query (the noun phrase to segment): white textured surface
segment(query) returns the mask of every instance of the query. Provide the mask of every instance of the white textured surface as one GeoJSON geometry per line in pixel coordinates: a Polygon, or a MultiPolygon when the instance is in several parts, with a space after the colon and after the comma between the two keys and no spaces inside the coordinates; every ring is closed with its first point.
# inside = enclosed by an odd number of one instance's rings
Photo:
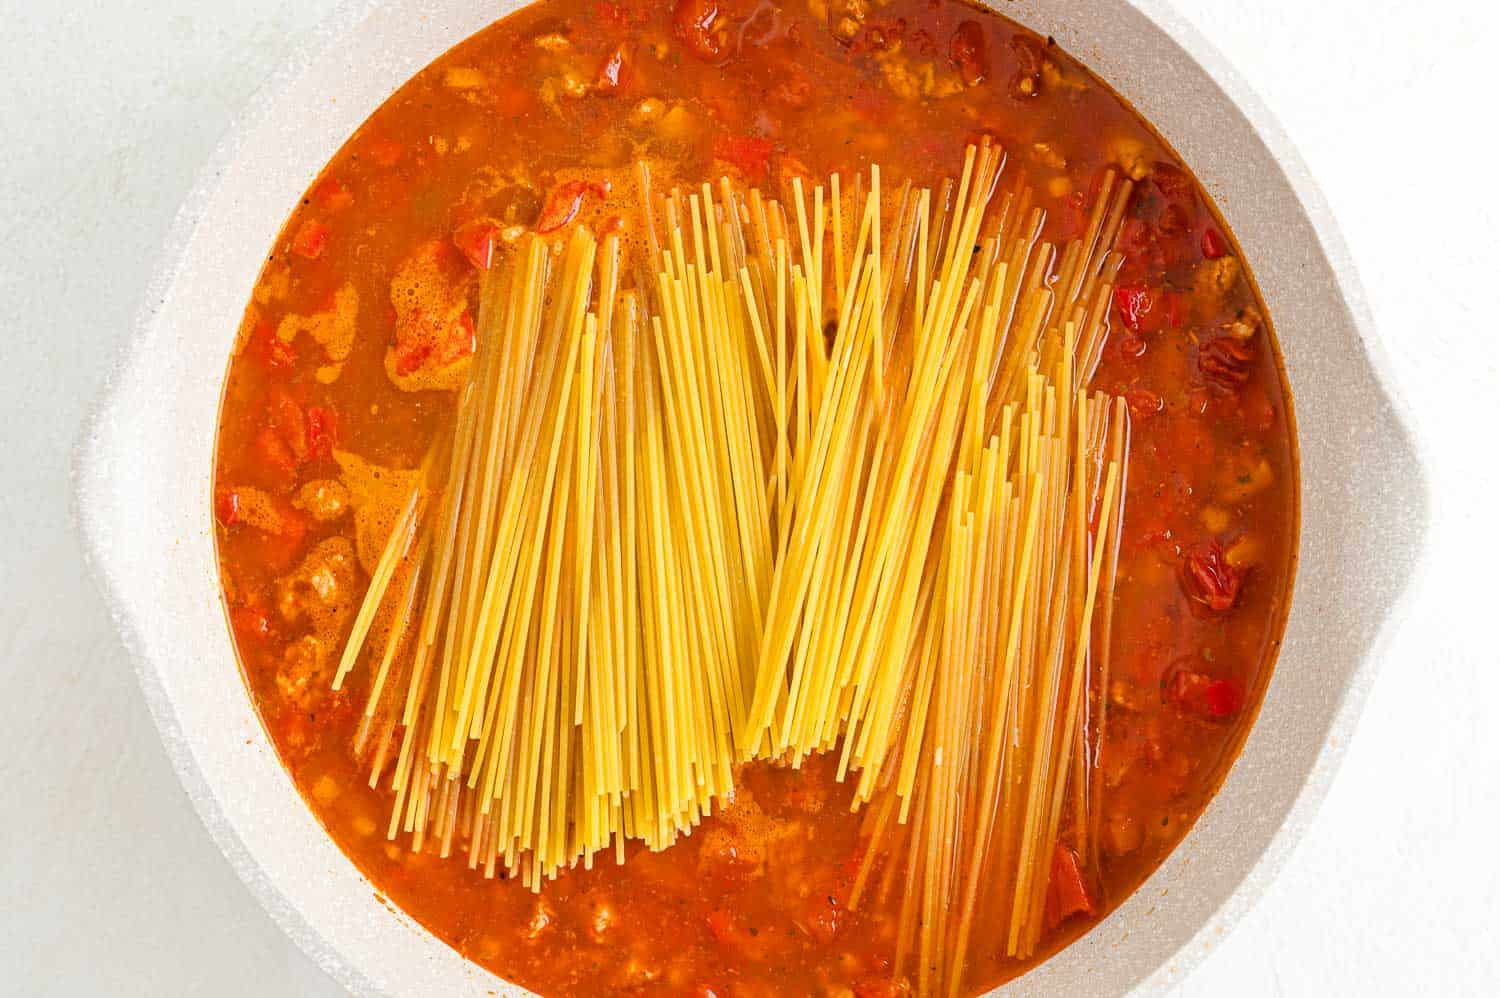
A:
{"type": "MultiPolygon", "coordinates": [[[[12,811],[0,834],[0,964],[12,971],[3,988],[29,994],[334,993],[334,986],[281,936],[220,858],[179,791],[99,600],[84,582],[65,517],[67,452],[78,418],[124,333],[176,205],[231,114],[331,2],[202,4],[157,0],[99,13],[0,8],[0,55],[7,70],[0,92],[0,229],[9,237],[0,272],[6,362],[0,372],[0,724],[20,749],[0,757],[0,781],[12,811]],[[60,747],[43,760],[32,748],[43,738],[60,747]],[[91,259],[109,262],[98,279],[84,269],[91,259]]],[[[1438,495],[1431,568],[1326,807],[1277,886],[1182,989],[1189,994],[1324,994],[1486,993],[1500,984],[1491,926],[1500,912],[1500,881],[1488,857],[1496,818],[1497,743],[1485,722],[1500,701],[1495,649],[1483,627],[1497,543],[1479,516],[1497,493],[1494,466],[1473,459],[1494,428],[1498,349],[1469,288],[1484,287],[1496,248],[1470,178],[1489,169],[1476,125],[1485,52],[1498,41],[1494,13],[1465,13],[1457,3],[1427,5],[1432,20],[1416,24],[1406,3],[1339,0],[1309,12],[1290,0],[1262,0],[1253,14],[1231,0],[1196,0],[1191,17],[1265,97],[1300,146],[1343,223],[1403,388],[1419,407],[1438,495]],[[1422,141],[1402,143],[1393,121],[1422,121],[1422,141]],[[1412,282],[1409,246],[1432,246],[1412,282]],[[1429,224],[1423,201],[1436,181],[1438,222],[1429,224]]]]}

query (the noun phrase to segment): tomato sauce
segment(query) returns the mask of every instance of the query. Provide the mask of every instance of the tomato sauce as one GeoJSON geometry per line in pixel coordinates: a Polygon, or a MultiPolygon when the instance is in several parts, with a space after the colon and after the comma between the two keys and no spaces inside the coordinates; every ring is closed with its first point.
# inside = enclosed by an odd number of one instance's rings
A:
{"type": "MultiPolygon", "coordinates": [[[[892,976],[896,904],[848,910],[844,901],[860,860],[859,822],[829,760],[814,757],[798,771],[757,762],[739,772],[736,804],[660,855],[632,846],[625,862],[569,871],[538,894],[385,836],[391,795],[371,788],[350,750],[363,700],[360,673],[338,694],[328,684],[384,528],[367,493],[417,463],[455,404],[442,370],[472,351],[478,269],[497,264],[521,234],[586,225],[630,235],[640,223],[612,187],[644,158],[664,184],[731,176],[768,188],[880,164],[885,176],[930,185],[957,171],[966,144],[988,135],[1008,151],[1007,175],[1025,172],[1048,214],[1043,238],[1061,242],[1083,231],[1097,181],[1110,168],[1135,182],[1118,248],[1125,254],[1097,388],[1126,397],[1133,419],[1127,502],[1112,619],[1105,736],[1096,764],[1101,792],[1098,862],[1069,880],[1054,868],[1054,923],[1037,960],[1075,939],[1132,892],[1180,840],[1212,795],[1246,735],[1273,664],[1288,602],[1297,541],[1297,481],[1293,419],[1270,324],[1232,237],[1184,165],[1116,95],[1057,47],[995,14],[952,0],[678,0],[543,0],[467,39],[401,87],[344,145],[287,220],[248,305],[225,385],[217,450],[215,516],[224,593],[246,683],[283,761],[325,828],[380,892],[470,959],[541,994],[898,995],[910,985],[892,976]]],[[[975,992],[1026,970],[979,926],[968,981],[975,992]]]]}

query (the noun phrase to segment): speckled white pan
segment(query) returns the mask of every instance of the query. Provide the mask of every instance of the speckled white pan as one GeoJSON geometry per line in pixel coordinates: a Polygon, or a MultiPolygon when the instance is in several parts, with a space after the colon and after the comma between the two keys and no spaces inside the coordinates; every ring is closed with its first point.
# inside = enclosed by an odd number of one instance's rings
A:
{"type": "MultiPolygon", "coordinates": [[[[181,212],[128,346],[80,446],[77,506],[96,568],[175,766],[209,830],[250,888],[288,933],[337,979],[359,994],[446,995],[520,994],[456,954],[409,919],[379,904],[370,885],[324,835],[280,765],[243,689],[219,601],[210,516],[210,470],[220,388],[234,332],[265,253],[289,209],[343,140],[400,84],[450,46],[516,6],[515,0],[354,0],[323,26],[255,101],[218,150],[181,212]]],[[[1426,512],[1425,486],[1402,416],[1381,381],[1362,293],[1324,202],[1277,124],[1217,54],[1159,0],[990,0],[1087,62],[1152,121],[1208,186],[1245,248],[1280,333],[1302,432],[1303,521],[1300,570],[1285,646],[1258,722],[1223,789],[1179,849],[1132,899],[1080,941],[1008,989],[1017,994],[1155,994],[1181,978],[1250,906],[1282,864],[1326,791],[1375,672],[1389,620],[1418,562],[1426,512]]]]}

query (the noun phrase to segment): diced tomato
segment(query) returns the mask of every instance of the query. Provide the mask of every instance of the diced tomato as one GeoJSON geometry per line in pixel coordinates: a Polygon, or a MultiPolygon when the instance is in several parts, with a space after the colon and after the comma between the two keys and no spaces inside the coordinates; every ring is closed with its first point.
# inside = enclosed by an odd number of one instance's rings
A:
{"type": "Polygon", "coordinates": [[[425,310],[417,310],[405,321],[398,325],[394,347],[396,374],[403,376],[411,374],[431,360],[439,367],[444,367],[475,352],[475,329],[472,314],[466,311],[444,328],[440,328],[440,318],[425,310]]]}
{"type": "Polygon", "coordinates": [[[1210,712],[1216,719],[1226,719],[1238,714],[1242,706],[1244,697],[1239,685],[1232,680],[1217,680],[1210,683],[1204,690],[1204,698],[1210,712]]]}
{"type": "Polygon", "coordinates": [[[272,620],[263,608],[251,606],[243,606],[232,609],[230,613],[231,626],[237,638],[242,641],[249,640],[260,642],[268,640],[272,634],[272,620]]]}
{"type": "Polygon", "coordinates": [[[721,136],[714,141],[714,158],[730,163],[749,180],[762,180],[768,175],[770,156],[774,149],[774,143],[769,139],[751,136],[721,136]]]}
{"type": "Polygon", "coordinates": [[[1114,303],[1128,329],[1137,332],[1141,331],[1146,321],[1146,317],[1152,312],[1156,305],[1156,295],[1149,289],[1143,286],[1121,285],[1114,290],[1114,303]]]}
{"type": "Polygon", "coordinates": [[[607,55],[600,68],[597,79],[597,88],[604,92],[612,92],[620,87],[625,55],[624,45],[620,45],[607,55]]]}
{"type": "Polygon", "coordinates": [[[621,5],[605,0],[597,0],[594,6],[596,17],[601,21],[622,27],[630,23],[628,14],[621,5]]]}
{"type": "Polygon", "coordinates": [[[291,567],[301,552],[308,528],[308,521],[304,514],[286,505],[281,511],[281,528],[278,533],[266,536],[260,543],[259,549],[267,564],[274,571],[281,572],[291,567]]]}
{"type": "Polygon", "coordinates": [[[488,270],[493,262],[494,251],[500,230],[497,225],[486,219],[478,219],[464,224],[457,228],[453,235],[453,242],[477,269],[488,270]]]}
{"type": "Polygon", "coordinates": [[[1165,679],[1163,685],[1163,698],[1169,704],[1200,719],[1217,722],[1229,720],[1238,715],[1244,704],[1243,686],[1236,679],[1214,679],[1185,667],[1173,670],[1165,679]]]}
{"type": "Polygon", "coordinates": [[[1045,917],[1049,928],[1056,926],[1077,914],[1092,915],[1095,910],[1095,903],[1085,882],[1078,858],[1072,849],[1060,842],[1055,846],[1046,901],[1045,917]]]}
{"type": "Polygon", "coordinates": [[[1211,613],[1223,613],[1231,609],[1237,601],[1243,581],[1243,573],[1226,560],[1222,546],[1217,541],[1211,540],[1200,544],[1190,551],[1182,561],[1181,575],[1183,588],[1196,607],[1211,613]]]}
{"type": "MultiPolygon", "coordinates": [[[[396,374],[403,377],[411,374],[420,368],[432,353],[432,344],[424,338],[416,337],[404,337],[399,334],[402,327],[398,326],[398,333],[393,349],[396,360],[395,365],[396,374]]],[[[434,322],[427,313],[423,312],[420,319],[425,320],[425,324],[430,325],[434,322]]]]}
{"type": "Polygon", "coordinates": [[[220,523],[227,527],[232,526],[239,522],[241,518],[241,497],[238,491],[231,489],[222,489],[217,492],[215,499],[215,514],[220,523]]]}
{"type": "Polygon", "coordinates": [[[309,459],[326,459],[331,457],[333,448],[337,445],[338,420],[337,414],[333,409],[321,406],[309,406],[306,411],[306,429],[307,455],[309,459]]]}
{"type": "Polygon", "coordinates": [[[950,40],[949,53],[950,61],[958,70],[965,85],[972,87],[986,79],[991,71],[985,34],[980,24],[973,20],[965,20],[959,24],[950,40]]]}
{"type": "Polygon", "coordinates": [[[403,152],[402,146],[392,139],[385,137],[372,139],[367,148],[370,156],[379,166],[390,167],[395,165],[401,159],[403,152]]]}
{"type": "Polygon", "coordinates": [[[673,14],[674,31],[693,54],[706,61],[718,62],[723,48],[713,30],[719,15],[719,8],[716,0],[677,0],[673,14]]]}
{"type": "Polygon", "coordinates": [[[608,182],[593,182],[575,180],[561,184],[550,193],[536,223],[536,232],[549,233],[562,228],[574,220],[578,214],[588,193],[592,190],[602,198],[609,194],[608,182]]]}
{"type": "Polygon", "coordinates": [[[314,188],[312,199],[317,206],[327,211],[336,212],[351,206],[355,203],[354,195],[347,184],[337,178],[329,177],[324,179],[314,188]]]}
{"type": "Polygon", "coordinates": [[[300,225],[293,238],[291,248],[293,252],[307,259],[318,259],[324,251],[330,231],[328,227],[316,219],[308,219],[300,225]]]}
{"type": "Polygon", "coordinates": [[[1210,227],[1203,232],[1201,239],[1201,247],[1204,258],[1217,259],[1227,255],[1227,247],[1221,233],[1215,227],[1210,227]]]}
{"type": "Polygon", "coordinates": [[[283,374],[288,372],[296,365],[297,353],[293,345],[284,341],[276,334],[275,327],[268,323],[261,323],[252,331],[249,348],[253,356],[271,373],[283,374]]]}

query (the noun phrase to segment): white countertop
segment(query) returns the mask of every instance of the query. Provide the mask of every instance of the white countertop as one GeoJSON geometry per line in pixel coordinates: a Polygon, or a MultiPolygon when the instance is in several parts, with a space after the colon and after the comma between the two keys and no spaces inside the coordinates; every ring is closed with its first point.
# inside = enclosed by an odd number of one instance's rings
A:
{"type": "MultiPolygon", "coordinates": [[[[177,784],[102,603],[85,576],[68,508],[70,451],[81,419],[126,331],[177,205],[233,114],[335,0],[142,0],[116,5],[0,0],[0,581],[0,725],[10,749],[0,756],[0,969],[0,992],[30,995],[336,995],[339,989],[284,937],[220,857],[177,784]]],[[[1500,636],[1497,626],[1500,330],[1487,299],[1500,279],[1493,94],[1500,8],[1478,0],[1179,0],[1179,4],[1270,104],[1320,180],[1360,268],[1400,390],[1414,408],[1435,494],[1428,567],[1328,800],[1276,885],[1180,990],[1185,995],[1475,995],[1500,993],[1500,876],[1494,843],[1500,812],[1500,636]]]]}

